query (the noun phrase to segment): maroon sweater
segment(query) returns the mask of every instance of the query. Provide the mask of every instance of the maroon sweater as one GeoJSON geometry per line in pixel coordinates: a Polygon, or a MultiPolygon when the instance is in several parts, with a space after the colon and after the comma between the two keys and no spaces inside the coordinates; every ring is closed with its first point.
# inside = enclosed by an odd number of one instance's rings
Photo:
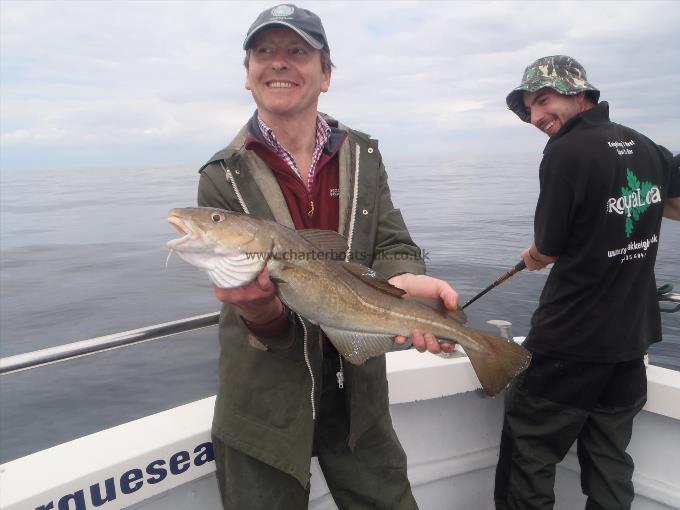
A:
{"type": "Polygon", "coordinates": [[[334,152],[330,153],[324,149],[319,160],[312,189],[308,191],[304,183],[278,155],[270,146],[252,136],[246,138],[245,148],[253,151],[266,163],[273,172],[282,191],[296,229],[323,229],[337,231],[339,220],[339,165],[338,156],[339,144],[334,152]]]}
{"type": "MultiPolygon", "coordinates": [[[[273,172],[281,189],[296,229],[323,229],[337,231],[339,223],[339,150],[348,133],[334,128],[330,138],[319,159],[312,189],[308,190],[303,182],[267,143],[252,135],[245,140],[245,149],[254,151],[269,167],[273,172]]],[[[265,324],[254,324],[244,321],[251,332],[260,337],[273,337],[283,334],[289,326],[286,306],[279,317],[265,324]]],[[[330,343],[325,339],[324,350],[332,349],[330,343]]]]}

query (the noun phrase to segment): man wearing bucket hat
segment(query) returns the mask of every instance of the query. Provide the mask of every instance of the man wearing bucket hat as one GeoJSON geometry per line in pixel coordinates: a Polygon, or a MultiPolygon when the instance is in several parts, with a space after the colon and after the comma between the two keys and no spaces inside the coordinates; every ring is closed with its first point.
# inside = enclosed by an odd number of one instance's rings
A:
{"type": "Polygon", "coordinates": [[[541,58],[526,68],[521,84],[506,97],[507,106],[523,121],[532,124],[549,136],[539,171],[540,191],[534,219],[534,242],[521,255],[529,270],[538,270],[554,262],[532,319],[532,325],[524,345],[533,353],[530,367],[508,389],[494,495],[497,509],[553,509],[555,467],[576,440],[583,491],[587,498],[586,509],[629,509],[634,495],[632,482],[633,462],[626,450],[631,437],[633,419],[646,402],[646,376],[643,358],[650,344],[662,340],[654,274],[654,267],[662,216],[680,220],[680,172],[672,167],[670,153],[636,131],[610,121],[607,102],[598,103],[600,91],[589,82],[584,68],[573,58],[560,55],[541,58]]]}
{"type": "MultiPolygon", "coordinates": [[[[307,508],[310,484],[310,458],[316,454],[338,508],[417,509],[406,474],[406,457],[391,425],[384,354],[359,365],[346,364],[316,325],[289,310],[280,301],[265,269],[256,281],[238,289],[214,289],[223,304],[220,323],[220,382],[213,423],[213,443],[222,502],[225,509],[297,510],[307,508]]],[[[420,251],[411,239],[400,212],[392,205],[384,166],[375,140],[317,112],[318,96],[329,89],[332,65],[329,44],[319,16],[287,3],[263,11],[249,29],[245,41],[246,89],[250,90],[258,109],[229,146],[217,153],[201,169],[197,203],[272,219],[292,228],[337,230],[347,238],[352,259],[371,267],[411,295],[441,298],[449,308],[456,308],[457,294],[446,282],[426,276],[420,251]]],[[[450,352],[452,345],[440,346],[431,334],[412,333],[413,344],[419,351],[450,352]]]]}

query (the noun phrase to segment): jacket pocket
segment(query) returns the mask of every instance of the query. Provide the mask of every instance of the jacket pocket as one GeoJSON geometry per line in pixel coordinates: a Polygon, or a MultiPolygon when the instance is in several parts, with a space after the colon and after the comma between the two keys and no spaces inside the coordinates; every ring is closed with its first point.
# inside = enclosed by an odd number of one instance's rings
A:
{"type": "Polygon", "coordinates": [[[305,403],[309,406],[309,394],[311,390],[311,382],[304,362],[291,359],[277,354],[256,349],[248,344],[241,344],[241,351],[225,375],[226,380],[222,383],[227,406],[244,418],[278,429],[284,429],[291,426],[298,419],[305,403]]]}

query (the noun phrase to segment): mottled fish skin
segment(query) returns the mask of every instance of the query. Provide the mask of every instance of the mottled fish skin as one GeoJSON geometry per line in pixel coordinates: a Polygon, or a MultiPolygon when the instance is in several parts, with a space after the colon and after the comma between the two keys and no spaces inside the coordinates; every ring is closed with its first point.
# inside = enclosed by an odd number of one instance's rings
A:
{"type": "MultiPolygon", "coordinates": [[[[441,341],[455,341],[463,347],[470,358],[485,391],[489,394],[496,394],[516,375],[527,367],[531,356],[525,349],[496,335],[466,327],[450,316],[416,301],[399,297],[400,291],[388,285],[366,268],[363,277],[357,276],[356,270],[362,271],[363,266],[347,264],[321,256],[325,247],[310,243],[304,236],[305,231],[298,232],[272,221],[214,208],[185,208],[170,210],[169,221],[184,237],[169,242],[167,246],[188,262],[207,272],[216,285],[227,288],[242,286],[254,280],[266,265],[271,278],[277,283],[278,295],[289,308],[318,325],[347,361],[358,365],[391,349],[395,335],[408,336],[414,329],[431,332],[441,341]]],[[[322,239],[325,232],[314,238],[322,239]]],[[[328,233],[328,237],[339,235],[328,233]]]]}

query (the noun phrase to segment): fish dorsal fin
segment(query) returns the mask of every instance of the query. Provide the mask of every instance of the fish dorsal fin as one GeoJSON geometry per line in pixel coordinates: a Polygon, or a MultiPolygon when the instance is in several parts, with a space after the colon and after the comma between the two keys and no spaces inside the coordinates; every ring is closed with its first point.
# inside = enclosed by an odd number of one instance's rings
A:
{"type": "Polygon", "coordinates": [[[403,290],[390,284],[385,278],[374,270],[361,264],[353,262],[346,262],[341,264],[344,269],[370,286],[384,293],[394,296],[399,297],[403,296],[406,292],[403,290]]]}
{"type": "Polygon", "coordinates": [[[456,310],[447,310],[443,313],[449,317],[457,321],[462,324],[466,324],[468,319],[466,315],[461,308],[456,310]]]}
{"type": "Polygon", "coordinates": [[[464,312],[460,309],[454,310],[450,310],[445,307],[443,301],[438,298],[429,298],[423,297],[407,296],[406,299],[420,303],[462,324],[467,323],[467,318],[464,312]]]}
{"type": "Polygon", "coordinates": [[[336,232],[331,230],[311,229],[297,230],[297,233],[321,252],[331,255],[333,260],[344,260],[345,254],[348,248],[347,241],[343,236],[336,232]]]}
{"type": "Polygon", "coordinates": [[[457,321],[461,324],[466,324],[468,319],[467,318],[466,314],[461,309],[453,310],[448,310],[448,309],[444,312],[443,312],[446,316],[452,318],[452,319],[457,321]]]}

